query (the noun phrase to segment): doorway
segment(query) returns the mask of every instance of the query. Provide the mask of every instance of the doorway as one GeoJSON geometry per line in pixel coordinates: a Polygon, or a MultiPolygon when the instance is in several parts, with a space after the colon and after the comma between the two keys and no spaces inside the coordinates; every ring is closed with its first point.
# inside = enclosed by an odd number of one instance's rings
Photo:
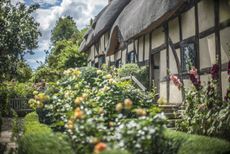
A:
{"type": "Polygon", "coordinates": [[[158,52],[153,54],[152,54],[151,58],[152,68],[153,69],[152,72],[152,76],[153,86],[155,86],[157,90],[158,94],[160,91],[160,52],[158,52]]]}

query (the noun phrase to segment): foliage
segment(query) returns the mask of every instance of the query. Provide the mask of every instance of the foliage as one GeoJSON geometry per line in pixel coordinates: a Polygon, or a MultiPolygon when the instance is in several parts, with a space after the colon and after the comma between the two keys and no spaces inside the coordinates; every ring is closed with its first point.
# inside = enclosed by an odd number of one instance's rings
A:
{"type": "Polygon", "coordinates": [[[111,150],[106,150],[100,153],[103,154],[131,154],[127,151],[114,149],[109,149],[111,150]]]}
{"type": "Polygon", "coordinates": [[[1,0],[0,5],[0,29],[1,33],[0,34],[0,59],[1,57],[0,64],[0,70],[1,74],[0,76],[0,80],[6,80],[6,79],[10,73],[15,72],[19,61],[23,59],[23,55],[26,53],[32,53],[32,49],[36,48],[38,43],[38,38],[40,34],[39,29],[38,31],[39,24],[35,22],[34,18],[32,14],[38,7],[38,5],[31,5],[30,7],[26,7],[26,5],[21,3],[19,3],[15,6],[11,4],[10,0],[1,0]]]}
{"type": "Polygon", "coordinates": [[[206,85],[201,85],[200,78],[195,68],[190,69],[190,78],[194,86],[190,90],[186,90],[185,97],[185,110],[182,116],[182,120],[177,123],[178,130],[185,131],[189,133],[194,133],[196,134],[212,136],[224,138],[230,140],[230,135],[228,135],[230,130],[230,105],[228,93],[225,97],[225,101],[223,101],[219,94],[218,89],[218,81],[217,83],[219,67],[216,63],[211,70],[211,74],[212,78],[206,85]]]}
{"type": "Polygon", "coordinates": [[[115,147],[121,149],[126,149],[132,153],[135,154],[139,154],[139,153],[143,154],[147,154],[151,153],[152,154],[157,153],[161,153],[163,149],[158,148],[161,143],[163,144],[162,135],[163,127],[162,127],[164,123],[161,119],[163,119],[159,116],[161,115],[154,117],[154,119],[146,117],[144,118],[137,119],[125,120],[119,124],[119,125],[116,129],[114,135],[114,140],[116,143],[115,147]]]}
{"type": "Polygon", "coordinates": [[[79,38],[80,38],[79,30],[77,28],[76,24],[73,19],[72,17],[68,16],[66,17],[60,17],[58,21],[57,21],[55,26],[52,32],[51,40],[54,44],[59,41],[66,40],[68,40],[72,38],[73,36],[78,39],[79,38]]]}
{"type": "Polygon", "coordinates": [[[21,154],[64,154],[64,153],[68,154],[72,154],[73,152],[69,144],[66,140],[65,136],[60,134],[56,134],[52,133],[52,130],[47,126],[43,124],[40,124],[38,120],[38,116],[34,113],[29,113],[25,118],[25,122],[24,127],[25,131],[23,137],[20,139],[18,153],[21,154]]]}
{"type": "Polygon", "coordinates": [[[23,60],[19,60],[15,62],[14,71],[9,71],[8,73],[4,74],[4,79],[3,81],[15,80],[21,82],[25,82],[30,79],[32,74],[32,70],[28,64],[25,64],[27,63],[23,60]]]}
{"type": "Polygon", "coordinates": [[[79,67],[86,66],[86,60],[87,62],[86,55],[86,54],[82,52],[79,52],[78,47],[76,43],[70,40],[62,40],[56,42],[54,48],[53,47],[50,54],[48,57],[48,66],[52,68],[55,68],[59,70],[63,70],[65,69],[79,67]]]}
{"type": "Polygon", "coordinates": [[[48,82],[54,82],[60,78],[60,71],[56,69],[48,67],[49,66],[42,65],[44,66],[41,66],[38,68],[37,69],[35,72],[34,71],[30,80],[31,82],[35,82],[35,83],[43,81],[48,82]]]}
{"type": "Polygon", "coordinates": [[[166,149],[165,153],[169,153],[171,154],[175,153],[180,154],[193,154],[195,153],[210,154],[229,153],[230,151],[230,143],[226,141],[214,138],[206,137],[204,136],[192,135],[180,132],[167,129],[166,129],[164,133],[165,139],[171,141],[171,146],[166,149]]]}
{"type": "Polygon", "coordinates": [[[126,77],[132,75],[136,77],[144,86],[148,88],[149,79],[148,76],[148,68],[146,66],[140,67],[136,64],[126,64],[124,65],[120,68],[118,70],[118,75],[121,77],[126,77]]]}
{"type": "Polygon", "coordinates": [[[2,112],[3,115],[7,115],[10,112],[8,102],[10,98],[22,98],[31,97],[33,96],[33,92],[35,89],[35,88],[32,83],[28,82],[26,83],[22,83],[14,81],[10,81],[12,82],[4,82],[0,84],[0,98],[1,102],[2,112]]]}
{"type": "MultiPolygon", "coordinates": [[[[69,69],[65,71],[61,79],[54,84],[47,87],[45,94],[51,98],[47,101],[44,101],[44,108],[39,110],[40,119],[49,124],[53,129],[63,131],[68,134],[73,144],[74,149],[79,153],[88,153],[97,152],[102,149],[113,147],[116,142],[117,138],[115,137],[116,131],[120,125],[126,125],[127,121],[134,123],[142,128],[150,129],[146,131],[151,135],[151,138],[140,140],[140,145],[139,149],[142,149],[145,144],[146,150],[150,150],[152,145],[152,139],[161,135],[161,131],[163,127],[163,119],[160,117],[155,117],[159,110],[157,107],[153,108],[151,94],[147,95],[134,87],[128,81],[119,81],[119,78],[113,78],[113,76],[104,71],[95,69],[95,68],[86,67],[79,69],[69,69]],[[144,140],[148,140],[150,144],[146,144],[144,140]]],[[[138,134],[138,129],[132,128],[133,137],[126,141],[127,143],[136,138],[135,135],[138,134]]],[[[127,134],[121,134],[125,137],[127,134]]]]}

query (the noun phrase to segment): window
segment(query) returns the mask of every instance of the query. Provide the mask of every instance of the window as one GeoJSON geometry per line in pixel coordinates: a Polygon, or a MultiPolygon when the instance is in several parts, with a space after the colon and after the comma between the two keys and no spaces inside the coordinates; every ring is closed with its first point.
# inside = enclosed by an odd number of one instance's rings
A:
{"type": "Polygon", "coordinates": [[[120,59],[116,61],[115,66],[118,68],[120,68],[122,65],[121,59],[120,59]]]}
{"type": "Polygon", "coordinates": [[[135,63],[135,52],[133,51],[129,53],[127,58],[127,62],[130,63],[135,63]]]}
{"type": "Polygon", "coordinates": [[[192,66],[196,66],[196,53],[195,46],[194,42],[191,42],[187,43],[183,43],[181,46],[181,52],[182,50],[181,57],[181,63],[182,71],[185,72],[189,71],[191,65],[192,66]]]}
{"type": "Polygon", "coordinates": [[[98,57],[98,66],[100,69],[105,62],[105,55],[102,55],[98,57]]]}

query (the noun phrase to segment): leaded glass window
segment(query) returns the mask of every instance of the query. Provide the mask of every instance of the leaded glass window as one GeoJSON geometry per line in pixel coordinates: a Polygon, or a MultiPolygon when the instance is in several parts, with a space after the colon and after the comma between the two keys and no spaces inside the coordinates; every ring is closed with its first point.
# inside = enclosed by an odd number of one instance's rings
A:
{"type": "Polygon", "coordinates": [[[187,72],[190,68],[192,66],[196,66],[196,53],[195,46],[194,42],[189,42],[191,43],[183,43],[181,46],[182,51],[181,58],[181,64],[182,70],[183,72],[187,72]]]}

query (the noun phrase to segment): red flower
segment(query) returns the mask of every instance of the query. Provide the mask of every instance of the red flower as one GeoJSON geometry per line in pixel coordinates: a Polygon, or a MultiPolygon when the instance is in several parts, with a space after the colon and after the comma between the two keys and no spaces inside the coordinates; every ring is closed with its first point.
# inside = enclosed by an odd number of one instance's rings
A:
{"type": "Polygon", "coordinates": [[[193,66],[189,72],[189,77],[191,81],[196,88],[197,89],[199,89],[201,86],[200,78],[197,72],[197,69],[194,67],[193,66]]]}
{"type": "Polygon", "coordinates": [[[218,74],[219,72],[219,65],[218,64],[214,64],[211,69],[211,72],[210,72],[213,80],[217,80],[219,76],[218,74]]]}
{"type": "Polygon", "coordinates": [[[182,86],[182,84],[179,78],[177,78],[179,77],[175,75],[171,75],[170,78],[170,79],[174,84],[174,85],[178,87],[179,91],[182,86]]]}

